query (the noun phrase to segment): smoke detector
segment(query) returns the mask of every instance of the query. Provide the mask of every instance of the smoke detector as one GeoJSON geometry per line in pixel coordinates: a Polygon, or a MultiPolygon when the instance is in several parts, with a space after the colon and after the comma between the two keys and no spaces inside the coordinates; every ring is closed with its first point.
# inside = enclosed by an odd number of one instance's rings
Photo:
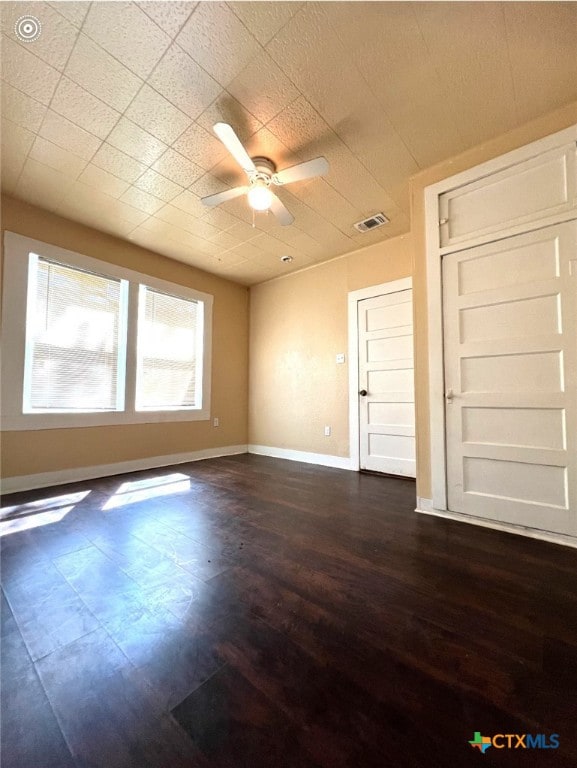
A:
{"type": "Polygon", "coordinates": [[[370,230],[374,229],[389,223],[389,219],[382,213],[378,213],[374,215],[353,225],[355,229],[362,233],[366,232],[370,230]]]}

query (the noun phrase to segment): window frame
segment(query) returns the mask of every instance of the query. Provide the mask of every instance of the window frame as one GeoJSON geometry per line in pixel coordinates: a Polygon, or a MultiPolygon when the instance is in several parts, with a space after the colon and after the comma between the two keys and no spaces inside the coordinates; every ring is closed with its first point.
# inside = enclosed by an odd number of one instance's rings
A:
{"type": "Polygon", "coordinates": [[[205,421],[210,419],[213,296],[182,285],[165,280],[11,232],[5,231],[4,236],[4,255],[2,321],[2,428],[7,431],[17,431],[183,421],[205,421]],[[25,349],[30,253],[75,268],[128,281],[128,302],[126,329],[125,370],[119,372],[119,377],[124,376],[124,410],[72,412],[38,412],[27,413],[23,411],[25,349]],[[200,407],[160,410],[136,410],[137,335],[138,331],[138,301],[140,285],[181,298],[199,302],[202,306],[203,345],[200,407]]]}

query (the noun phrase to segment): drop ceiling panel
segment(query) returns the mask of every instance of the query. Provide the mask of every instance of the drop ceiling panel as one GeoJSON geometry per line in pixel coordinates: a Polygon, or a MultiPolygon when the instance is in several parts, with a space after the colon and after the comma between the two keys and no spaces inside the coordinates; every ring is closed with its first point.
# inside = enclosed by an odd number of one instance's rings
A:
{"type": "Polygon", "coordinates": [[[171,103],[191,118],[197,118],[216,98],[222,91],[221,86],[181,48],[177,44],[173,44],[166,52],[149,79],[150,85],[165,96],[171,103]]]}
{"type": "Polygon", "coordinates": [[[10,194],[180,260],[248,284],[316,263],[409,230],[409,175],[577,98],[577,3],[532,3],[102,2],[96,2],[2,3],[2,188],[10,194]],[[294,225],[282,228],[272,214],[254,214],[242,197],[211,210],[202,205],[201,197],[245,183],[247,178],[214,135],[211,126],[220,121],[232,124],[251,155],[268,155],[280,169],[324,154],[331,168],[325,178],[300,182],[279,190],[279,196],[295,217],[294,225]],[[15,36],[14,21],[23,14],[36,15],[43,25],[37,41],[23,42],[15,36]],[[354,222],[380,210],[391,219],[385,227],[362,236],[353,229],[354,222]],[[282,254],[294,256],[290,265],[279,262],[282,254]]]}
{"type": "Polygon", "coordinates": [[[182,2],[178,0],[171,0],[170,5],[166,2],[161,2],[157,1],[151,1],[139,2],[138,5],[148,16],[154,20],[159,27],[173,38],[176,36],[196,7],[197,2],[182,2]]]}
{"type": "Polygon", "coordinates": [[[68,60],[66,67],[67,76],[78,85],[110,106],[121,112],[127,108],[142,86],[143,81],[85,35],[80,34],[68,60]]]}
{"type": "Polygon", "coordinates": [[[97,2],[90,3],[90,9],[81,29],[99,45],[141,78],[147,78],[170,44],[171,39],[147,14],[134,3],[126,2],[97,2]]]}
{"type": "Polygon", "coordinates": [[[30,130],[36,132],[40,129],[47,107],[34,99],[28,96],[21,91],[11,86],[4,81],[1,86],[1,109],[3,115],[9,115],[12,122],[30,130]]]}
{"type": "Polygon", "coordinates": [[[50,105],[51,109],[87,131],[102,139],[106,138],[121,116],[118,112],[88,92],[66,77],[62,75],[50,105]]]}
{"type": "MultiPolygon", "coordinates": [[[[2,44],[1,59],[2,79],[29,96],[44,104],[49,104],[60,78],[60,72],[35,55],[27,48],[14,41],[14,32],[11,37],[7,36],[3,37],[2,44]]],[[[2,15],[3,29],[6,21],[2,15]]],[[[8,30],[12,30],[12,26],[8,26],[8,30]]]]}

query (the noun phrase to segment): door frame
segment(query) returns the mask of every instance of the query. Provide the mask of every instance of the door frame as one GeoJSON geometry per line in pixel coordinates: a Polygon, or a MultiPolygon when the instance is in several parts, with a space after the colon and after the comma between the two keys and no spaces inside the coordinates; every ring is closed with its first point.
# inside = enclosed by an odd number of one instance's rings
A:
{"type": "MultiPolygon", "coordinates": [[[[443,255],[541,228],[545,226],[574,219],[575,211],[542,218],[528,224],[513,226],[502,231],[441,248],[439,237],[439,195],[492,174],[573,141],[577,141],[577,124],[566,129],[543,138],[429,186],[424,189],[427,289],[430,443],[431,485],[432,499],[419,499],[419,511],[453,515],[459,519],[468,518],[448,510],[447,495],[446,429],[445,416],[443,301],[442,264],[443,255]]],[[[470,517],[467,521],[508,530],[520,531],[517,526],[485,522],[470,517]]]]}
{"type": "MultiPolygon", "coordinates": [[[[412,277],[408,277],[354,291],[348,292],[348,349],[349,371],[349,441],[350,469],[354,471],[360,471],[360,444],[358,384],[359,373],[358,348],[358,303],[363,300],[411,289],[413,285],[412,277]]],[[[413,306],[413,339],[414,337],[414,304],[413,306]]]]}

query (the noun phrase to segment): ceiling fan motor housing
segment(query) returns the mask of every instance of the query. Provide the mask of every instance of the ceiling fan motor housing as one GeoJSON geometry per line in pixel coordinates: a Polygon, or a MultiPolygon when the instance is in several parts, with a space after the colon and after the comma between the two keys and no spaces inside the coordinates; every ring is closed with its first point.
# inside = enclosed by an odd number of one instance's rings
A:
{"type": "Polygon", "coordinates": [[[273,174],[276,172],[276,164],[268,158],[259,156],[251,158],[255,166],[256,170],[250,174],[250,183],[253,184],[258,181],[263,182],[267,187],[271,183],[273,174]]]}

